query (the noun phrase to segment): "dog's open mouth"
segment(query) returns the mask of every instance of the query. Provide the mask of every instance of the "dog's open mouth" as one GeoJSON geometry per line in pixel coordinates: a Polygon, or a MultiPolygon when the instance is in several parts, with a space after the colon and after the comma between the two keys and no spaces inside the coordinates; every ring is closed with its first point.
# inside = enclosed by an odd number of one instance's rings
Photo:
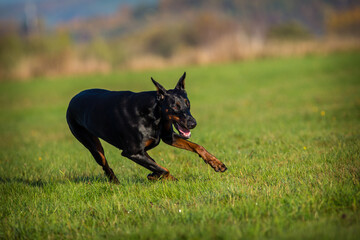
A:
{"type": "Polygon", "coordinates": [[[190,130],[177,123],[174,123],[175,128],[176,128],[181,136],[188,139],[189,138],[191,137],[191,133],[190,130]]]}

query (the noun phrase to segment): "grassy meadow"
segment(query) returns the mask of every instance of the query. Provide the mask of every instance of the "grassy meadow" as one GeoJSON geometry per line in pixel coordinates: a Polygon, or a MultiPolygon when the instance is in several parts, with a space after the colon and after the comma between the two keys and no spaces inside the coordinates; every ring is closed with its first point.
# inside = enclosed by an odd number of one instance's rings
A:
{"type": "Polygon", "coordinates": [[[0,239],[243,239],[357,239],[360,231],[360,52],[290,58],[267,59],[216,65],[136,72],[121,72],[105,75],[58,78],[38,78],[23,82],[0,82],[0,239]],[[201,144],[227,165],[229,171],[217,174],[195,154],[174,148],[162,143],[148,153],[160,164],[169,169],[172,175],[178,178],[178,182],[149,182],[146,177],[149,171],[122,157],[119,150],[108,144],[103,144],[109,163],[120,181],[120,185],[109,184],[102,171],[90,154],[70,133],[65,118],[67,105],[72,96],[86,88],[143,91],[155,89],[150,80],[151,76],[168,88],[173,88],[185,69],[187,73],[186,87],[192,106],[192,113],[199,125],[192,131],[191,141],[201,144]]]}

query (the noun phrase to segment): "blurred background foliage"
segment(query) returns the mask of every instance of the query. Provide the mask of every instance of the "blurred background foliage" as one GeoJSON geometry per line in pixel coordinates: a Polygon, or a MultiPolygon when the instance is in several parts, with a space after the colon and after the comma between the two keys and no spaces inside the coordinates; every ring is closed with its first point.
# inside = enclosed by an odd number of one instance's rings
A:
{"type": "Polygon", "coordinates": [[[275,57],[360,49],[360,2],[355,0],[325,0],[311,1],[289,0],[261,0],[251,1],[239,0],[181,1],[169,0],[127,1],[107,1],[101,5],[98,1],[93,0],[61,1],[51,0],[15,1],[5,0],[0,3],[0,80],[19,79],[26,79],[36,76],[51,76],[96,73],[104,73],[119,69],[142,69],[243,60],[264,57],[275,57]]]}

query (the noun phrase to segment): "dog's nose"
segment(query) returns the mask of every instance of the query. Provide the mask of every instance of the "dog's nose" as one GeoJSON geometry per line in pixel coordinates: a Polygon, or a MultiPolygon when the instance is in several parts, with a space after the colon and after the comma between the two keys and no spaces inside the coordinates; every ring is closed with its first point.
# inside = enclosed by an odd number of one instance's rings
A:
{"type": "Polygon", "coordinates": [[[195,119],[190,119],[192,120],[189,120],[187,124],[189,129],[191,129],[195,128],[197,124],[195,119]]]}

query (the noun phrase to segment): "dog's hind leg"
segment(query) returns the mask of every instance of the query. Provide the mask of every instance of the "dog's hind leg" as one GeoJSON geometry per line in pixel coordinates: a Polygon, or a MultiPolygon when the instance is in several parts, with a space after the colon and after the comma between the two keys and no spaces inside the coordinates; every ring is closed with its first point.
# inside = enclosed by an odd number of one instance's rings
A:
{"type": "Polygon", "coordinates": [[[122,154],[123,156],[128,158],[138,164],[146,168],[151,171],[153,172],[146,177],[150,180],[166,179],[167,180],[174,180],[176,181],[177,179],[171,175],[170,176],[169,170],[159,165],[144,151],[134,154],[123,150],[122,154]]]}
{"type": "Polygon", "coordinates": [[[75,122],[68,119],[69,126],[71,131],[73,134],[78,140],[80,142],[88,149],[96,161],[103,169],[106,175],[112,183],[118,184],[119,182],[110,166],[109,166],[104,154],[104,151],[99,139],[88,131],[86,129],[75,122]]]}

